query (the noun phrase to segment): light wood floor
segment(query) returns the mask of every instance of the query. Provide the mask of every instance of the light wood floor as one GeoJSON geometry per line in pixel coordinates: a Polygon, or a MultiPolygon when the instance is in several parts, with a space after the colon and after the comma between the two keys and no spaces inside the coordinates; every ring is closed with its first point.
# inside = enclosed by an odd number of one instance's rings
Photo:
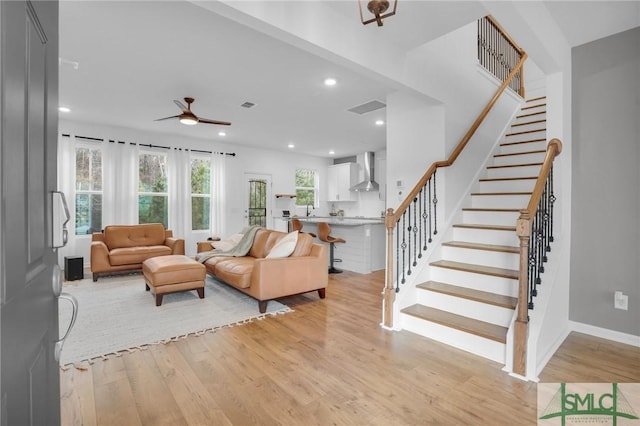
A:
{"type": "MultiPolygon", "coordinates": [[[[97,362],[85,370],[71,369],[61,372],[62,425],[372,425],[536,425],[536,384],[517,380],[502,372],[500,365],[407,332],[390,332],[379,328],[383,274],[362,275],[346,272],[331,276],[326,299],[320,300],[313,294],[282,299],[294,312],[215,332],[97,362]]],[[[640,349],[574,333],[570,335],[540,376],[542,382],[640,382],[640,349]]]]}

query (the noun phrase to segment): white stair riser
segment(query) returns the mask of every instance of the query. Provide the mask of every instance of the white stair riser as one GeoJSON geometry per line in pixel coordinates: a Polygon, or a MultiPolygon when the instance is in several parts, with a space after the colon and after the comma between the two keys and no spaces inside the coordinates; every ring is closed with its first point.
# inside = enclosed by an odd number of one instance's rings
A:
{"type": "Polygon", "coordinates": [[[419,290],[417,293],[417,303],[426,306],[449,312],[481,321],[505,327],[508,327],[513,316],[513,310],[484,303],[466,299],[426,290],[419,290]]]}
{"type": "Polygon", "coordinates": [[[526,116],[522,117],[518,117],[514,120],[514,124],[519,124],[528,122],[533,121],[542,120],[546,120],[546,111],[538,111],[536,114],[535,112],[537,111],[527,110],[524,111],[528,111],[518,115],[526,114],[526,116]],[[528,114],[533,114],[535,113],[535,115],[530,115],[528,114]]]}
{"type": "MultiPolygon", "coordinates": [[[[508,145],[501,145],[498,153],[504,154],[520,152],[524,151],[539,150],[546,150],[547,144],[547,140],[541,138],[542,140],[534,142],[530,142],[518,144],[508,145]]],[[[531,138],[526,140],[532,140],[531,138]]]]}
{"type": "Polygon", "coordinates": [[[454,227],[453,230],[453,240],[460,241],[465,241],[477,243],[502,245],[519,246],[519,240],[515,232],[516,231],[509,231],[491,230],[454,227]]]}
{"type": "Polygon", "coordinates": [[[540,171],[540,165],[534,165],[530,166],[513,167],[493,168],[487,168],[487,177],[490,178],[522,177],[538,176],[540,171]]]}
{"type": "Polygon", "coordinates": [[[503,165],[522,164],[538,162],[543,162],[545,157],[546,152],[542,152],[538,153],[532,153],[516,155],[501,156],[497,156],[493,158],[492,165],[498,166],[503,165]]]}
{"type": "Polygon", "coordinates": [[[430,266],[429,271],[430,279],[434,281],[449,283],[475,289],[513,297],[517,297],[517,280],[506,278],[468,272],[438,267],[430,266]]]}
{"type": "Polygon", "coordinates": [[[472,224],[485,224],[496,225],[515,226],[517,218],[519,217],[520,212],[498,212],[488,211],[484,212],[476,211],[463,211],[463,223],[472,224]]]}
{"type": "Polygon", "coordinates": [[[520,179],[516,180],[510,180],[488,181],[480,181],[478,192],[532,192],[536,181],[533,179],[520,179]]]}
{"type": "Polygon", "coordinates": [[[501,343],[497,342],[434,323],[409,315],[401,314],[400,322],[402,329],[412,332],[417,334],[449,345],[457,348],[503,364],[505,363],[506,345],[501,343]]]}
{"type": "Polygon", "coordinates": [[[517,132],[507,132],[502,142],[510,142],[523,141],[535,139],[541,139],[546,138],[546,131],[544,130],[529,133],[517,134],[510,134],[513,133],[519,133],[517,132]]]}
{"type": "Polygon", "coordinates": [[[531,195],[472,195],[471,202],[472,207],[477,208],[516,208],[520,209],[524,208],[528,205],[531,195]]]}
{"type": "Polygon", "coordinates": [[[443,246],[442,257],[447,260],[465,263],[469,263],[500,268],[513,269],[519,269],[519,255],[516,253],[510,253],[498,252],[486,250],[470,249],[455,247],[443,246]]]}

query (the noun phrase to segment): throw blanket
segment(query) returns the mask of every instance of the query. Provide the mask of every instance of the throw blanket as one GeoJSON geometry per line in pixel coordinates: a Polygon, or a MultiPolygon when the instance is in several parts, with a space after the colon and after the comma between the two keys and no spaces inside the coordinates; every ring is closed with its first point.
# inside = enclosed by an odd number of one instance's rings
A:
{"type": "Polygon", "coordinates": [[[201,263],[205,263],[209,259],[213,257],[238,257],[245,256],[251,249],[256,232],[260,227],[255,225],[245,229],[242,237],[236,246],[229,250],[224,251],[222,250],[216,249],[206,252],[201,252],[196,255],[196,259],[201,263]]]}

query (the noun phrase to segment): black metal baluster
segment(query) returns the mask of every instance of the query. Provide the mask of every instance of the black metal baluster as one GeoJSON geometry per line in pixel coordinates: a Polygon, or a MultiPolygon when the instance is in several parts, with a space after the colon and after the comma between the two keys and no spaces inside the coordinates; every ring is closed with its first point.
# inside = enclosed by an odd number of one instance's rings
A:
{"type": "Polygon", "coordinates": [[[409,205],[406,211],[408,214],[408,226],[406,230],[406,232],[408,236],[408,260],[407,265],[408,263],[408,268],[407,275],[411,275],[412,271],[411,266],[412,266],[411,257],[412,257],[411,252],[412,247],[411,243],[412,239],[412,233],[413,227],[412,229],[411,210],[411,205],[409,205]]]}
{"type": "Polygon", "coordinates": [[[433,235],[437,235],[437,205],[438,201],[436,193],[436,187],[437,189],[436,180],[436,171],[434,171],[433,176],[434,188],[433,186],[434,191],[433,196],[433,203],[434,209],[433,211],[434,229],[433,235]]]}
{"type": "Polygon", "coordinates": [[[396,293],[399,292],[400,276],[400,274],[401,268],[399,267],[400,261],[399,255],[400,251],[400,229],[399,225],[400,219],[398,219],[396,223],[395,229],[396,237],[396,260],[395,264],[396,268],[396,293]]]}
{"type": "Polygon", "coordinates": [[[423,248],[422,239],[422,231],[421,233],[422,225],[422,197],[423,187],[420,191],[418,195],[418,205],[419,203],[418,211],[419,215],[417,215],[418,223],[419,225],[417,230],[418,236],[418,246],[420,249],[418,252],[418,259],[422,258],[422,246],[423,248]]]}
{"type": "Polygon", "coordinates": [[[432,243],[432,221],[431,202],[431,188],[432,182],[431,177],[428,182],[429,187],[428,212],[429,210],[428,216],[429,214],[429,236],[428,243],[432,243]]]}
{"type": "MultiPolygon", "coordinates": [[[[552,163],[548,178],[550,183],[551,189],[551,193],[549,196],[549,224],[550,222],[549,231],[549,242],[552,243],[553,241],[553,204],[556,200],[556,197],[553,192],[553,165],[552,163]]],[[[551,247],[549,247],[549,251],[551,251],[551,247]]]]}
{"type": "Polygon", "coordinates": [[[402,241],[401,245],[402,253],[402,278],[401,282],[403,285],[406,281],[405,276],[405,262],[406,250],[405,229],[405,223],[406,211],[405,211],[402,216],[402,228],[398,228],[402,230],[402,241]]]}
{"type": "Polygon", "coordinates": [[[428,217],[427,212],[426,187],[426,183],[422,188],[421,192],[423,201],[422,200],[423,205],[422,210],[422,214],[423,226],[422,226],[424,237],[424,241],[423,250],[426,251],[427,249],[427,222],[426,222],[428,217]]]}

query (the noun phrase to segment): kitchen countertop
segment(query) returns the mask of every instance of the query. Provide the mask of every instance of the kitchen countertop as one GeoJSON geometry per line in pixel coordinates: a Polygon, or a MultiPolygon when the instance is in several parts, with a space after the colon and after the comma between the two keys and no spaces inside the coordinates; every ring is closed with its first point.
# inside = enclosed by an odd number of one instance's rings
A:
{"type": "Polygon", "coordinates": [[[354,217],[342,216],[323,216],[295,217],[286,218],[289,219],[297,219],[303,222],[314,223],[325,222],[331,225],[344,226],[357,226],[371,224],[384,224],[384,218],[380,217],[362,217],[358,216],[354,217]]]}

